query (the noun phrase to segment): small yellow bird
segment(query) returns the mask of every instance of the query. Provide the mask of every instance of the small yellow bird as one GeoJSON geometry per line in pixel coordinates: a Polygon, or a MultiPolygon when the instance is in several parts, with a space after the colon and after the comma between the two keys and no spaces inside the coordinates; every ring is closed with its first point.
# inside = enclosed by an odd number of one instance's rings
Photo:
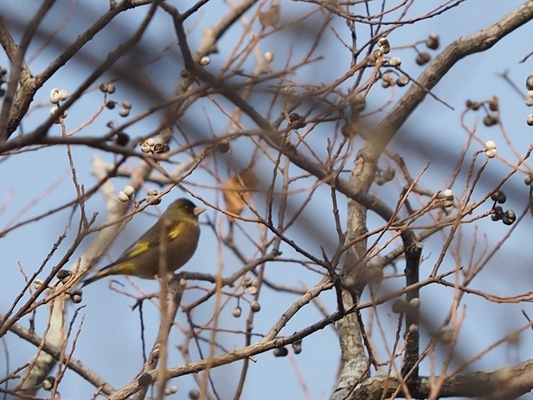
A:
{"type": "Polygon", "coordinates": [[[174,271],[181,267],[192,257],[196,250],[200,234],[200,229],[198,221],[198,217],[204,210],[188,200],[182,198],[173,202],[161,216],[159,220],[128,248],[123,253],[116,261],[103,268],[93,276],[86,279],[82,282],[82,287],[107,276],[114,275],[129,275],[147,279],[154,279],[159,273],[160,246],[162,230],[167,230],[166,257],[166,265],[169,271],[174,271]]]}

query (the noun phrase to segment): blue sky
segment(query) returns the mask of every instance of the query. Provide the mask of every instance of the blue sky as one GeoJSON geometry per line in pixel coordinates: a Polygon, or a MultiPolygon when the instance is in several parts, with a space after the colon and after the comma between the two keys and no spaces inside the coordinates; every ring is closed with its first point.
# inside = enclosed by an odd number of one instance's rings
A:
{"type": "MultiPolygon", "coordinates": [[[[483,100],[492,95],[499,96],[503,124],[520,153],[524,153],[532,140],[525,120],[529,110],[505,81],[496,75],[506,71],[525,93],[524,82],[531,69],[531,62],[518,63],[528,52],[532,26],[528,25],[510,35],[489,51],[461,61],[437,86],[434,93],[455,109],[451,110],[429,97],[411,116],[402,137],[394,141],[395,150],[405,151],[414,143],[420,143],[423,151],[408,158],[408,164],[415,175],[430,161],[429,168],[420,182],[434,191],[447,188],[457,159],[451,159],[449,164],[430,162],[442,152],[456,153],[466,142],[466,135],[459,122],[466,99],[483,100]]],[[[107,279],[88,287],[84,292],[83,305],[74,325],[81,330],[74,355],[116,387],[127,384],[142,366],[138,312],[131,310],[132,299],[109,290],[107,279]]],[[[64,147],[52,147],[9,156],[0,160],[3,184],[0,189],[0,229],[44,212],[73,198],[75,194],[64,147]],[[32,208],[18,217],[29,203],[32,208]]],[[[244,398],[306,398],[302,380],[311,400],[329,397],[339,365],[338,343],[332,328],[328,327],[306,338],[302,354],[276,359],[270,352],[257,356],[257,362],[251,363],[244,398]]],[[[5,312],[25,282],[18,266],[29,274],[36,270],[65,229],[69,235],[44,270],[48,272],[61,257],[74,237],[76,222],[69,223],[70,214],[67,210],[12,231],[0,240],[3,253],[4,278],[0,283],[0,311],[5,312]]],[[[398,29],[389,39],[393,47],[424,38],[432,32],[438,32],[443,46],[488,24],[519,5],[521,1],[469,0],[440,17],[398,29]]],[[[529,291],[528,262],[531,252],[524,240],[530,236],[528,215],[473,285],[503,296],[529,291]]],[[[470,356],[525,322],[519,314],[524,305],[490,305],[474,296],[468,296],[463,311],[467,314],[460,338],[460,348],[470,356]]],[[[297,82],[330,82],[347,70],[350,57],[329,30],[319,50],[324,57],[316,66],[305,67],[293,79],[297,82]]],[[[70,63],[38,93],[33,110],[23,122],[25,132],[37,126],[49,112],[48,96],[51,88],[60,87],[72,92],[87,72],[80,58],[70,63]]],[[[219,244],[212,229],[204,223],[210,218],[222,232],[227,228],[227,221],[211,208],[202,217],[203,231],[198,252],[184,269],[214,273],[218,265],[219,244]]],[[[335,228],[324,205],[330,206],[330,190],[322,187],[303,213],[312,219],[325,215],[321,235],[295,231],[304,247],[320,257],[320,245],[329,246],[336,242],[321,243],[321,237],[336,237],[335,228]]],[[[297,297],[265,289],[261,296],[262,310],[254,322],[254,331],[264,333],[297,297]]],[[[292,263],[277,263],[268,269],[268,279],[291,286],[314,285],[321,277],[292,263]]],[[[116,258],[156,217],[157,210],[134,217],[99,265],[116,258]]],[[[450,290],[431,286],[422,290],[423,302],[438,325],[453,301],[450,290]]],[[[196,128],[205,132],[223,133],[229,128],[219,111],[209,109],[202,103],[190,110],[196,128]]],[[[103,95],[94,89],[69,111],[67,123],[73,130],[93,115],[103,101],[103,95]]],[[[80,147],[72,149],[79,181],[89,189],[96,182],[90,171],[94,153],[110,161],[112,156],[80,147]]],[[[209,173],[200,169],[186,181],[186,187],[210,202],[220,202],[220,196],[209,173]]],[[[485,368],[500,368],[503,362],[512,365],[527,355],[508,345],[504,345],[473,365],[485,368]]],[[[241,368],[238,364],[214,370],[212,375],[221,399],[231,398],[241,368]]],[[[93,392],[91,386],[68,371],[59,391],[64,399],[88,398],[93,392]]],[[[35,349],[10,333],[5,339],[10,366],[19,365],[33,356],[35,349]]],[[[84,28],[84,21],[66,0],[64,10],[57,6],[49,17],[50,25],[63,20],[70,9],[76,17],[60,32],[73,39],[84,28]]],[[[193,20],[198,26],[191,26],[191,48],[198,45],[202,26],[207,26],[226,9],[222,2],[213,2],[206,13],[193,20]]],[[[180,70],[171,61],[179,56],[171,52],[160,73],[150,78],[158,85],[172,90],[180,70]]],[[[311,303],[281,332],[288,335],[321,318],[321,312],[311,303]]],[[[491,160],[478,195],[497,184],[509,170],[501,161],[491,160]]],[[[282,35],[278,33],[260,43],[264,51],[274,49],[276,53],[273,68],[283,68],[288,47],[279,45],[282,35]]],[[[135,99],[133,113],[141,112],[150,102],[149,98],[118,84],[118,92],[112,97],[119,101],[135,99]]],[[[145,41],[159,40],[162,48],[175,40],[162,15],[161,23],[151,26],[145,41]]],[[[509,227],[483,220],[479,225],[486,233],[486,248],[490,248],[508,232],[509,227]]],[[[238,321],[230,313],[237,301],[231,298],[220,316],[220,328],[243,330],[246,313],[238,321]]],[[[220,40],[220,53],[212,55],[211,72],[223,64],[234,44],[236,33],[231,32],[220,40]]],[[[88,136],[106,133],[105,123],[110,120],[121,122],[116,111],[104,110],[101,116],[82,132],[88,136]]],[[[146,340],[150,347],[157,331],[159,316],[156,307],[145,305],[146,340]]],[[[423,271],[432,269],[443,238],[431,238],[425,243],[423,271]]],[[[37,72],[60,52],[50,46],[38,53],[36,45],[29,52],[37,55],[30,67],[37,72]]],[[[495,140],[502,155],[515,160],[496,129],[479,125],[479,137],[495,140]]],[[[412,63],[413,51],[403,50],[393,54],[402,58],[402,67],[415,77],[422,69],[412,63]]],[[[133,126],[128,132],[136,138],[154,129],[158,115],[133,126]]],[[[171,398],[182,399],[196,385],[190,376],[171,381],[178,386],[178,394],[171,398]]],[[[32,7],[27,0],[3,6],[5,16],[15,16],[32,7]]],[[[113,45],[96,37],[90,53],[100,60],[113,45]]],[[[243,346],[243,335],[221,334],[226,350],[243,346]]],[[[378,105],[389,98],[390,91],[377,87],[370,93],[369,104],[378,105]]],[[[250,143],[237,142],[230,156],[238,161],[250,152],[250,143]]],[[[282,6],[282,20],[286,21],[305,4],[292,2],[282,6]]],[[[227,274],[240,266],[227,250],[223,250],[223,268],[227,274]]],[[[527,200],[527,189],[507,203],[518,211],[523,209],[527,200]]],[[[196,321],[207,321],[212,313],[212,302],[193,313],[196,321]]],[[[104,201],[97,195],[88,201],[88,212],[104,212],[104,201]]],[[[158,290],[157,282],[132,280],[148,293],[158,290]]],[[[334,312],[335,298],[332,292],[320,297],[326,308],[334,312]]],[[[161,204],[160,210],[183,194],[176,188],[161,204]]],[[[42,311],[36,315],[37,331],[42,331],[47,317],[42,311]]],[[[192,286],[185,296],[186,303],[203,293],[192,286]]],[[[177,351],[172,351],[169,365],[179,365],[183,362],[177,351]]],[[[349,41],[349,33],[342,22],[337,21],[335,28],[349,41]]],[[[375,189],[382,195],[398,196],[397,188],[375,189]]],[[[244,222],[243,227],[254,235],[261,234],[261,228],[244,222]]],[[[524,176],[520,174],[509,182],[514,194],[524,176]]],[[[301,49],[294,43],[292,57],[296,60],[306,48],[301,49]]],[[[92,240],[89,236],[74,255],[79,256],[92,240]]],[[[178,326],[187,327],[184,313],[178,313],[178,326]]],[[[180,343],[181,337],[177,328],[171,337],[172,343],[180,343]]],[[[310,142],[320,146],[324,139],[315,133],[310,142]]],[[[527,348],[529,339],[526,333],[518,349],[527,348]]],[[[125,278],[117,278],[129,290],[136,292],[125,278]]],[[[114,179],[117,192],[127,180],[114,179]]],[[[381,226],[383,222],[371,217],[370,226],[381,226]]],[[[133,28],[138,21],[139,15],[130,13],[133,28]]],[[[473,258],[486,250],[480,242],[473,258]]],[[[346,208],[342,205],[341,219],[345,224],[346,208]]],[[[465,227],[465,235],[473,234],[474,227],[465,227]]],[[[0,352],[0,365],[5,365],[5,353],[0,352]]],[[[296,204],[306,197],[302,194],[294,197],[296,204]]],[[[459,181],[454,189],[458,194],[462,188],[459,181]]],[[[129,160],[125,165],[134,167],[136,160],[129,160]]],[[[288,258],[292,255],[290,248],[284,246],[288,258]]],[[[59,134],[59,129],[56,125],[50,134],[59,134]]],[[[256,198],[259,209],[265,201],[256,198]]],[[[397,88],[395,99],[404,92],[397,88]]],[[[220,165],[228,160],[219,155],[220,165]]],[[[475,115],[466,118],[473,124],[475,115]]],[[[269,163],[260,166],[268,171],[269,163]]],[[[413,15],[422,12],[413,8],[413,15]]],[[[446,261],[453,265],[452,256],[446,261]]],[[[192,129],[184,123],[184,130],[192,129]]]]}

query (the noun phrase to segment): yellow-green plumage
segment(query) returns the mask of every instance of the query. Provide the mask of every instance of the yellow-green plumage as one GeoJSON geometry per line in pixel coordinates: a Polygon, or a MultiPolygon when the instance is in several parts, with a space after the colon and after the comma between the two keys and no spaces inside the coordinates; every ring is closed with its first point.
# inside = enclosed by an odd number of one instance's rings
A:
{"type": "Polygon", "coordinates": [[[200,231],[198,216],[203,210],[187,199],[179,199],[171,203],[156,223],[149,229],[114,262],[103,268],[93,276],[83,281],[83,286],[110,275],[130,275],[148,279],[152,279],[159,275],[159,261],[164,248],[166,255],[166,266],[169,271],[175,271],[186,263],[193,255],[197,247],[200,231]],[[161,246],[162,232],[166,232],[167,239],[165,246],[161,246]]]}

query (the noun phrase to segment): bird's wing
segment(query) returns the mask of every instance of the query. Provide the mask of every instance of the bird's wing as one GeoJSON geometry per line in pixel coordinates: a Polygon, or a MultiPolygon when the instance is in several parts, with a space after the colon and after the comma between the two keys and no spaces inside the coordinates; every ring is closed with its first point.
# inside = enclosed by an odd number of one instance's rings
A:
{"type": "MultiPolygon", "coordinates": [[[[122,255],[114,262],[110,266],[126,262],[144,253],[152,248],[158,247],[161,242],[161,224],[156,224],[149,229],[145,234],[124,251],[122,255]],[[149,237],[153,239],[148,240],[149,237]]],[[[187,227],[187,221],[180,221],[168,231],[167,243],[169,243],[176,239],[187,227]]]]}

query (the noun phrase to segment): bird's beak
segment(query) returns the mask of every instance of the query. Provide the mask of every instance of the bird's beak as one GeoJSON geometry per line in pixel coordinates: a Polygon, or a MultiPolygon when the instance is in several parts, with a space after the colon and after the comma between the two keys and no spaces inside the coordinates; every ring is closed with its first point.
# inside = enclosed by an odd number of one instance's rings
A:
{"type": "Polygon", "coordinates": [[[198,206],[196,206],[193,211],[193,212],[195,216],[199,216],[201,214],[205,211],[206,211],[206,209],[198,206]]]}

